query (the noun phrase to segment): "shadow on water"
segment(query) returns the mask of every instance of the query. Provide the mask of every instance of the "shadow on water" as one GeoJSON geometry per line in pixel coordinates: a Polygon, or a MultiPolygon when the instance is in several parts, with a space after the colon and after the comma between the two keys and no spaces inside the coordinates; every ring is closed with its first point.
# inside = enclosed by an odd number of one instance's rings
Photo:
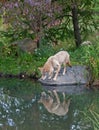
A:
{"type": "MultiPolygon", "coordinates": [[[[98,114],[98,116],[95,114],[96,116],[95,122],[99,121],[99,112],[98,107],[99,109],[99,92],[93,92],[93,91],[75,94],[65,94],[65,97],[62,92],[61,87],[54,87],[54,91],[56,88],[56,92],[58,89],[57,95],[55,92],[53,96],[52,87],[50,90],[51,92],[47,91],[50,89],[49,88],[48,86],[48,90],[39,83],[31,80],[26,80],[20,79],[22,80],[16,79],[0,79],[0,130],[56,130],[94,130],[94,126],[92,120],[89,120],[95,118],[91,115],[89,110],[96,111],[94,112],[98,114]],[[66,105],[65,103],[66,109],[66,114],[59,116],[60,115],[55,114],[56,110],[61,113],[64,109],[64,105],[62,104],[65,100],[66,98],[66,105]],[[45,106],[41,101],[41,103],[37,103],[42,99],[43,103],[46,99],[47,102],[45,106]],[[46,105],[48,106],[49,104],[50,111],[46,108],[46,105]],[[69,99],[71,99],[70,104],[68,103],[69,99]],[[53,105],[51,105],[52,102],[53,105]],[[86,119],[89,118],[88,120],[86,119]]],[[[97,130],[98,130],[99,127],[96,126],[97,130]]]]}

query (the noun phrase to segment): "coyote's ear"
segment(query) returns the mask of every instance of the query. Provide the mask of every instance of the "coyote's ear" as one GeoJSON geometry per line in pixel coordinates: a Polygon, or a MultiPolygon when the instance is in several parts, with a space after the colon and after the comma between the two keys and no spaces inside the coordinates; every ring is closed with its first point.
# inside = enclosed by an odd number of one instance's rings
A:
{"type": "Polygon", "coordinates": [[[38,67],[38,69],[42,72],[43,71],[43,67],[38,67]]]}

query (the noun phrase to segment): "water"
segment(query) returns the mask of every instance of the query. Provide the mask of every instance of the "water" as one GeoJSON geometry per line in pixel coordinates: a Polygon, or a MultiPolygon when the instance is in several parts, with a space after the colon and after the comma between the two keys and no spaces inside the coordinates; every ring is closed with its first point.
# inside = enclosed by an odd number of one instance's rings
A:
{"type": "MultiPolygon", "coordinates": [[[[66,98],[67,100],[71,98],[71,100],[68,113],[66,115],[62,116],[58,116],[54,114],[48,112],[44,105],[38,102],[41,96],[41,92],[44,91],[48,94],[48,91],[39,83],[32,80],[26,79],[28,80],[18,79],[0,79],[0,130],[99,130],[99,92],[95,91],[90,91],[79,94],[66,94],[66,98]]],[[[58,92],[59,97],[62,103],[63,98],[62,96],[62,92],[58,92]]]]}

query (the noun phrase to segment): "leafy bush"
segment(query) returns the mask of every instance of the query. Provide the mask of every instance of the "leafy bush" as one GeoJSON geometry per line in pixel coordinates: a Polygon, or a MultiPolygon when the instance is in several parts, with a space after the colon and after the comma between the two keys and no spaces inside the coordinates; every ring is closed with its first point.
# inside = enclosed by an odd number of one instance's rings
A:
{"type": "Polygon", "coordinates": [[[99,48],[99,45],[97,41],[97,44],[94,44],[94,43],[91,45],[85,45],[81,46],[77,49],[73,52],[75,53],[71,52],[71,55],[72,61],[75,63],[73,64],[77,63],[75,64],[80,64],[85,65],[90,67],[92,75],[92,77],[97,79],[98,77],[99,79],[99,50],[98,52],[99,48]]]}

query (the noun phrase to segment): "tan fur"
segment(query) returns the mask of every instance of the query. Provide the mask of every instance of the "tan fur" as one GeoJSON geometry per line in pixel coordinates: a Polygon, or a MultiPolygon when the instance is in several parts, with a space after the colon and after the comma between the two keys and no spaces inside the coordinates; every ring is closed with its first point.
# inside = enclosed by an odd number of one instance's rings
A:
{"type": "Polygon", "coordinates": [[[66,101],[64,92],[63,94],[63,102],[61,103],[57,93],[54,89],[53,93],[53,95],[51,91],[50,94],[52,95],[48,95],[44,92],[41,93],[41,97],[39,101],[38,102],[43,104],[47,110],[48,112],[53,113],[59,116],[63,116],[67,114],[69,107],[70,103],[70,99],[67,101],[66,101]],[[54,99],[54,95],[56,99],[55,101],[54,99]]]}
{"type": "Polygon", "coordinates": [[[49,75],[49,79],[51,79],[53,75],[55,68],[56,70],[56,72],[54,77],[53,80],[56,80],[59,72],[61,68],[62,65],[64,65],[63,75],[65,75],[66,69],[66,64],[67,64],[71,67],[70,61],[70,57],[67,51],[61,51],[52,56],[50,56],[46,62],[43,67],[39,67],[38,69],[40,70],[42,75],[41,79],[44,79],[42,80],[46,79],[46,73],[50,74],[49,75]]]}

